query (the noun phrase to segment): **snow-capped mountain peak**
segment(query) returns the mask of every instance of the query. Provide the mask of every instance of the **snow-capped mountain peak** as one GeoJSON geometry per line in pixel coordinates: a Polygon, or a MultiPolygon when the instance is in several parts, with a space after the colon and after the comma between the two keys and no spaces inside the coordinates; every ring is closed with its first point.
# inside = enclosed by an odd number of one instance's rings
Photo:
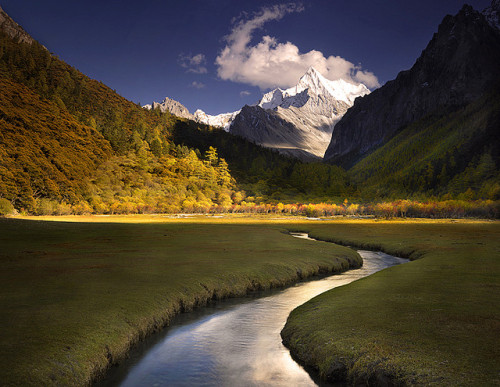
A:
{"type": "Polygon", "coordinates": [[[329,143],[334,126],[337,122],[353,104],[356,97],[362,96],[370,92],[367,87],[362,84],[357,85],[341,80],[330,81],[314,68],[310,67],[293,87],[284,90],[277,88],[265,94],[256,106],[246,107],[235,118],[229,129],[230,133],[239,135],[259,144],[276,149],[283,153],[305,159],[321,158],[329,143]]]}
{"type": "Polygon", "coordinates": [[[355,85],[340,79],[333,81],[329,80],[313,67],[310,67],[307,71],[301,78],[296,86],[284,91],[290,95],[295,95],[307,89],[312,93],[319,95],[329,95],[340,101],[346,102],[347,104],[352,105],[355,98],[369,93],[368,89],[364,84],[355,85]]]}
{"type": "Polygon", "coordinates": [[[370,93],[369,89],[363,84],[355,85],[341,79],[333,81],[329,80],[313,67],[310,67],[300,79],[297,85],[285,90],[278,88],[271,91],[265,94],[257,105],[265,109],[275,109],[279,106],[296,106],[297,104],[294,97],[299,96],[300,99],[304,99],[302,93],[307,90],[308,94],[329,96],[339,101],[344,102],[350,106],[354,103],[355,98],[365,95],[370,93]]]}
{"type": "Polygon", "coordinates": [[[309,67],[305,74],[301,77],[297,85],[294,87],[286,90],[290,95],[299,93],[308,88],[310,92],[320,95],[321,94],[331,94],[328,85],[329,80],[324,77],[313,67],[309,67]]]}

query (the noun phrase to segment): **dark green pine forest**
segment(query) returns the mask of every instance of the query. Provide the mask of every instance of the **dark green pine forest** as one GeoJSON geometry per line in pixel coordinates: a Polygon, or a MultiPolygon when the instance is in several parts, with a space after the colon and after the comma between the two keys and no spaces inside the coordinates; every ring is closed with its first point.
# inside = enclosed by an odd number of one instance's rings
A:
{"type": "MultiPolygon", "coordinates": [[[[0,214],[19,213],[42,215],[47,214],[104,214],[229,211],[278,211],[299,212],[305,203],[328,203],[338,209],[334,213],[374,212],[369,203],[408,201],[476,201],[489,209],[482,215],[497,216],[500,191],[498,145],[495,128],[499,127],[500,95],[498,87],[478,101],[443,117],[428,117],[403,129],[392,139],[346,171],[338,166],[318,162],[306,163],[286,157],[220,130],[155,110],[149,111],[122,97],[105,85],[84,75],[58,58],[37,42],[21,43],[0,30],[0,214]]],[[[331,214],[321,211],[315,215],[331,214]]]]}

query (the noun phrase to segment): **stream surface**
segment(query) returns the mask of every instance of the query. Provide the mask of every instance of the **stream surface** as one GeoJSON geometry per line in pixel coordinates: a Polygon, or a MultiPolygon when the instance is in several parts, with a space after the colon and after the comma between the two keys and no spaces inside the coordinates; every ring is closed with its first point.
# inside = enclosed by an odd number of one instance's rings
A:
{"type": "MultiPolygon", "coordinates": [[[[299,283],[291,287],[242,298],[217,302],[212,305],[176,317],[168,328],[143,344],[143,349],[139,348],[126,363],[115,368],[101,385],[142,386],[315,386],[319,384],[311,378],[308,372],[292,359],[288,350],[282,343],[280,333],[291,311],[312,298],[330,289],[347,284],[388,267],[407,262],[407,260],[391,256],[384,253],[361,250],[357,252],[363,257],[364,263],[362,268],[349,271],[324,278],[299,283]]],[[[297,237],[309,239],[307,234],[293,234],[297,237]]]]}

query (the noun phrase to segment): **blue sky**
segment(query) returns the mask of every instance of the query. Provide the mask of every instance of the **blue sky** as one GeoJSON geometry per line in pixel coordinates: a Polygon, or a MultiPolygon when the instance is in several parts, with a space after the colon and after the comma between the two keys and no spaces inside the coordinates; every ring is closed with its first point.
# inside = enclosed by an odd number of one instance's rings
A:
{"type": "MultiPolygon", "coordinates": [[[[410,68],[425,47],[445,15],[457,13],[463,4],[463,0],[364,0],[311,0],[302,2],[227,0],[138,1],[126,0],[0,0],[1,7],[30,34],[62,59],[94,79],[100,80],[128,99],[143,104],[162,100],[166,96],[181,101],[192,113],[198,107],[210,114],[234,111],[259,99],[262,93],[270,88],[293,86],[308,65],[313,65],[329,79],[342,78],[355,82],[361,81],[372,89],[394,78],[399,71],[410,68]]],[[[490,4],[489,0],[468,1],[476,9],[481,10],[490,4]]]]}

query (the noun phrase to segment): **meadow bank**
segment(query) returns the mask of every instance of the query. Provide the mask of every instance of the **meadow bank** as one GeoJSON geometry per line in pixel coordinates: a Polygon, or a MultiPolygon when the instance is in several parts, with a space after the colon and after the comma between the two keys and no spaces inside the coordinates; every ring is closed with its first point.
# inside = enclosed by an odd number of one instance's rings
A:
{"type": "Polygon", "coordinates": [[[353,384],[362,383],[370,384],[474,386],[499,384],[500,308],[500,223],[472,221],[456,222],[444,221],[376,222],[364,222],[316,224],[297,229],[309,232],[312,237],[360,248],[381,250],[391,254],[410,258],[415,261],[388,269],[346,286],[329,291],[313,299],[292,312],[282,333],[284,343],[298,360],[316,369],[323,378],[331,381],[346,380],[353,384]]]}

